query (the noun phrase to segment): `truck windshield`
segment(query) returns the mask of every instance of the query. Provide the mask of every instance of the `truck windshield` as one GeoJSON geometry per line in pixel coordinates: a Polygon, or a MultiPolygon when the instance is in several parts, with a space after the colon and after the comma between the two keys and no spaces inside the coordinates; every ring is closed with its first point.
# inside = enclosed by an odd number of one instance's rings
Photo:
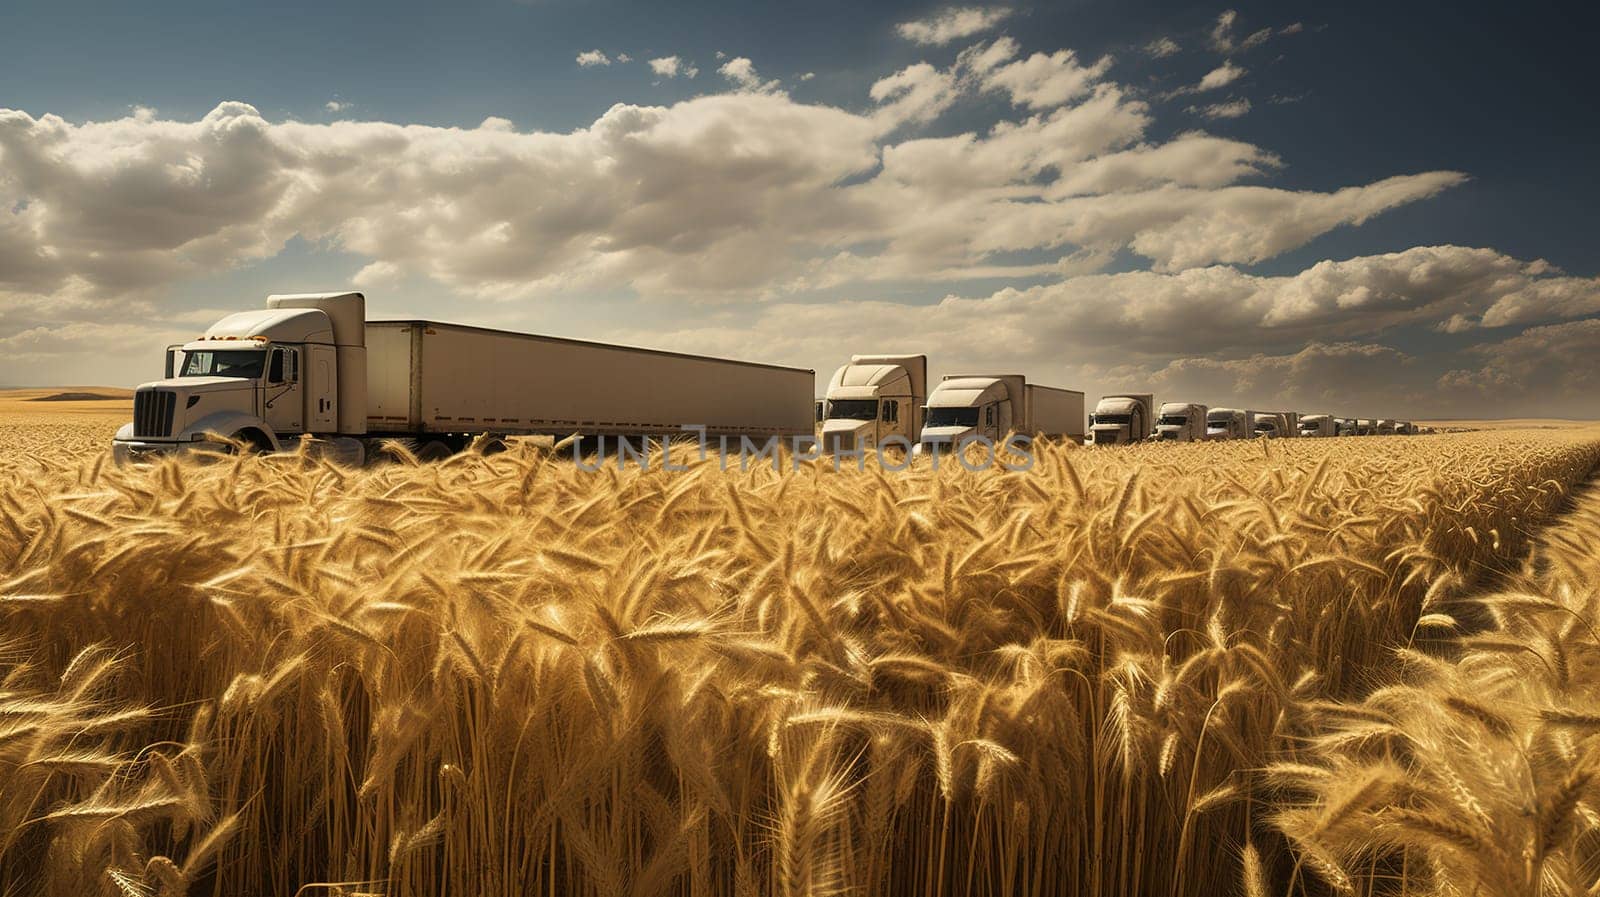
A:
{"type": "Polygon", "coordinates": [[[828,419],[860,420],[867,421],[876,420],[878,415],[878,400],[830,400],[828,404],[828,419]]]}
{"type": "Polygon", "coordinates": [[[264,349],[245,350],[220,350],[187,352],[183,356],[184,362],[180,377],[214,376],[258,379],[263,372],[266,353],[264,349]]]}
{"type": "Polygon", "coordinates": [[[1277,428],[1275,423],[1264,421],[1257,423],[1254,428],[1257,432],[1275,431],[1277,428]]]}
{"type": "Polygon", "coordinates": [[[1160,425],[1175,426],[1181,426],[1187,423],[1187,417],[1180,415],[1165,415],[1160,418],[1158,422],[1160,425]]]}
{"type": "Polygon", "coordinates": [[[1131,423],[1131,415],[1125,414],[1098,414],[1093,417],[1096,424],[1105,424],[1124,425],[1131,423]]]}
{"type": "Polygon", "coordinates": [[[978,423],[979,408],[974,407],[927,407],[926,425],[935,427],[946,426],[976,427],[978,423]]]}

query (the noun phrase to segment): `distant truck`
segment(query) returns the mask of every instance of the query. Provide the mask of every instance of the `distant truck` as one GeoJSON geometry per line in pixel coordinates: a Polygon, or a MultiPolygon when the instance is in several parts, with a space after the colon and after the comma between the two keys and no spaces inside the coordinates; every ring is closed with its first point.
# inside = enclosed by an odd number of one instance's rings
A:
{"type": "Polygon", "coordinates": [[[1296,438],[1301,435],[1299,427],[1300,413],[1289,411],[1280,413],[1283,415],[1285,425],[1284,429],[1281,433],[1282,437],[1292,438],[1296,438]]]}
{"type": "Polygon", "coordinates": [[[1397,421],[1390,419],[1378,419],[1376,423],[1376,433],[1379,435],[1396,435],[1397,431],[1397,421]]]}
{"type": "Polygon", "coordinates": [[[543,435],[591,437],[685,436],[684,427],[704,427],[707,435],[789,436],[814,433],[814,423],[800,416],[814,389],[814,373],[803,369],[418,320],[367,321],[361,292],[268,296],[266,309],[229,315],[207,329],[199,339],[167,348],[165,379],[140,386],[134,395],[134,420],[117,431],[112,447],[117,460],[204,447],[231,450],[231,440],[262,451],[279,451],[293,438],[308,434],[328,441],[336,454],[359,464],[382,439],[408,440],[423,460],[437,459],[462,450],[477,436],[543,435]]]}
{"type": "Polygon", "coordinates": [[[1207,406],[1201,404],[1168,402],[1161,404],[1156,424],[1156,435],[1158,440],[1185,442],[1203,441],[1207,434],[1208,412],[1207,406]]]}
{"type": "Polygon", "coordinates": [[[1092,445],[1124,444],[1146,440],[1152,436],[1154,427],[1154,398],[1152,394],[1117,394],[1101,397],[1091,418],[1089,440],[1092,445]]]}
{"type": "Polygon", "coordinates": [[[1337,419],[1327,414],[1309,414],[1299,417],[1298,430],[1301,438],[1325,438],[1337,436],[1337,419]]]}
{"type": "Polygon", "coordinates": [[[1415,425],[1409,421],[1396,421],[1396,435],[1417,435],[1417,429],[1415,425]]]}
{"type": "Polygon", "coordinates": [[[892,436],[903,437],[907,446],[913,445],[919,437],[923,426],[922,409],[927,399],[927,357],[923,355],[854,355],[849,363],[840,367],[830,381],[825,397],[821,428],[822,450],[828,452],[873,448],[892,436]]]}
{"type": "Polygon", "coordinates": [[[1335,435],[1339,437],[1353,436],[1357,434],[1358,422],[1356,419],[1344,418],[1335,418],[1335,435]]]}
{"type": "Polygon", "coordinates": [[[1228,408],[1215,408],[1208,411],[1206,419],[1206,440],[1217,441],[1249,438],[1251,434],[1251,411],[1228,408]]]}
{"type": "Polygon", "coordinates": [[[920,440],[922,448],[939,443],[944,454],[968,437],[982,436],[997,444],[1013,433],[1041,439],[1067,439],[1081,443],[1084,437],[1084,396],[1082,392],[1027,383],[1024,375],[1003,374],[999,375],[951,375],[944,378],[929,395],[920,440]]]}
{"type": "Polygon", "coordinates": [[[1290,428],[1286,413],[1282,412],[1259,412],[1253,412],[1252,432],[1255,437],[1262,438],[1286,438],[1290,432],[1290,428]]]}
{"type": "Polygon", "coordinates": [[[1376,435],[1378,431],[1378,422],[1376,419],[1362,418],[1357,420],[1356,435],[1361,436],[1367,436],[1376,435]]]}

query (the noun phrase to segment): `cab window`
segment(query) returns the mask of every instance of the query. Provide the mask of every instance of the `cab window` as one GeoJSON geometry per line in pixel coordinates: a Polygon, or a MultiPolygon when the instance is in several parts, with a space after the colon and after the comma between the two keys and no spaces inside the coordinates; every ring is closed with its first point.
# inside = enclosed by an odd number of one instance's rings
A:
{"type": "Polygon", "coordinates": [[[294,383],[298,381],[298,354],[294,349],[280,348],[274,348],[272,352],[268,375],[268,382],[278,384],[294,383]]]}
{"type": "Polygon", "coordinates": [[[881,420],[884,422],[893,423],[898,421],[898,401],[888,400],[882,403],[881,410],[881,420]]]}

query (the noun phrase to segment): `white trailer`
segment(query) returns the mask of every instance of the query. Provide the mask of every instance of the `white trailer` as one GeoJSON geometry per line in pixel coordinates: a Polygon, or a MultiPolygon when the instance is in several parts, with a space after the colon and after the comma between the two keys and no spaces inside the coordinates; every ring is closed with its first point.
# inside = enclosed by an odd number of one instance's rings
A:
{"type": "Polygon", "coordinates": [[[826,452],[868,449],[894,437],[902,438],[908,446],[916,441],[922,429],[922,410],[927,398],[927,355],[853,355],[849,363],[840,367],[831,378],[824,401],[821,423],[822,450],[826,452]]]}
{"type": "Polygon", "coordinates": [[[1161,405],[1156,424],[1156,435],[1159,440],[1184,442],[1203,441],[1206,437],[1208,422],[1208,410],[1206,405],[1190,403],[1166,402],[1161,405]]]}
{"type": "Polygon", "coordinates": [[[980,436],[999,444],[1010,432],[1040,439],[1069,439],[1080,443],[1084,437],[1084,396],[1082,392],[1027,383],[1023,375],[1002,374],[998,375],[951,375],[944,378],[929,396],[919,443],[925,445],[932,443],[953,446],[968,438],[980,436]]]}
{"type": "Polygon", "coordinates": [[[1154,396],[1150,394],[1117,394],[1102,397],[1096,407],[1090,422],[1090,442],[1094,445],[1124,444],[1148,439],[1153,435],[1154,419],[1154,396]]]}
{"type": "Polygon", "coordinates": [[[167,379],[141,386],[135,393],[135,421],[120,429],[113,444],[118,459],[206,446],[225,447],[215,436],[241,441],[264,451],[278,451],[290,437],[310,435],[333,440],[346,457],[362,458],[376,439],[409,439],[424,458],[442,457],[465,447],[475,436],[537,435],[595,437],[687,436],[686,427],[703,427],[706,435],[791,436],[815,432],[805,405],[813,398],[814,376],[810,370],[428,321],[366,321],[362,293],[269,296],[267,310],[230,315],[211,327],[199,340],[168,348],[167,379]]]}
{"type": "Polygon", "coordinates": [[[1252,412],[1248,410],[1225,408],[1215,408],[1208,411],[1206,421],[1206,440],[1217,441],[1250,438],[1251,431],[1252,412]]]}

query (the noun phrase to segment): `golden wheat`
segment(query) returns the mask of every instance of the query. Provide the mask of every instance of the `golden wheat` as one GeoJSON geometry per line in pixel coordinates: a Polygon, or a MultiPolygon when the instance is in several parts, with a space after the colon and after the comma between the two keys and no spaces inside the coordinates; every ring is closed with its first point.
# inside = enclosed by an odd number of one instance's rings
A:
{"type": "Polygon", "coordinates": [[[96,438],[60,445],[13,427],[0,471],[0,894],[384,894],[1260,894],[1323,883],[1348,889],[1397,874],[1444,892],[1583,877],[1593,797],[1592,586],[1546,589],[1556,576],[1594,576],[1556,540],[1582,545],[1590,530],[1548,535],[1525,563],[1529,541],[1600,459],[1600,435],[1584,430],[1114,449],[1048,448],[1029,471],[795,469],[585,472],[537,447],[352,471],[299,455],[114,469],[96,438]],[[1507,690],[1543,688],[1544,703],[1508,706],[1507,690]],[[1495,602],[1470,597],[1511,577],[1518,587],[1495,602]],[[1372,688],[1400,675],[1438,677],[1431,685],[1372,688]],[[1514,742],[1551,776],[1515,767],[1514,742]],[[1460,659],[1439,659],[1460,631],[1470,639],[1460,659]],[[1420,751],[1415,738],[1478,738],[1420,751]]]}

